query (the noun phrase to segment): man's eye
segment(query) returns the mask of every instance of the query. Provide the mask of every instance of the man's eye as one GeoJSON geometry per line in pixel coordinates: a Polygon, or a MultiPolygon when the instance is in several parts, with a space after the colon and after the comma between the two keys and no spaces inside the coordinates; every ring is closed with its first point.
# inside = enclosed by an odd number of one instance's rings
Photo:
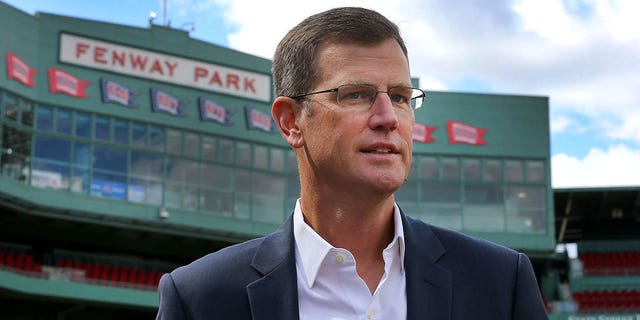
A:
{"type": "Polygon", "coordinates": [[[361,88],[351,88],[347,89],[345,88],[339,93],[339,97],[341,101],[345,102],[349,101],[352,102],[367,101],[369,100],[371,95],[368,90],[361,88]]]}
{"type": "Polygon", "coordinates": [[[399,103],[403,104],[408,102],[409,100],[408,98],[402,95],[395,94],[390,96],[392,102],[395,103],[399,103]]]}

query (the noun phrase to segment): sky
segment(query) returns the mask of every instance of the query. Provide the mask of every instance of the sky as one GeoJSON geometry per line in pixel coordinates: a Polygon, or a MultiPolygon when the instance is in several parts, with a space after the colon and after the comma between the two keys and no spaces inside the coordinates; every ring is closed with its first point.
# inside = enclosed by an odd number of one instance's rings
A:
{"type": "Polygon", "coordinates": [[[270,59],[278,42],[288,30],[309,15],[338,6],[359,6],[377,10],[398,25],[407,44],[412,75],[419,78],[422,89],[439,91],[549,96],[552,184],[554,188],[640,186],[640,19],[640,1],[632,0],[374,0],[359,1],[243,0],[0,0],[28,13],[42,12],[147,28],[151,11],[158,13],[153,22],[189,31],[193,38],[270,59]]]}

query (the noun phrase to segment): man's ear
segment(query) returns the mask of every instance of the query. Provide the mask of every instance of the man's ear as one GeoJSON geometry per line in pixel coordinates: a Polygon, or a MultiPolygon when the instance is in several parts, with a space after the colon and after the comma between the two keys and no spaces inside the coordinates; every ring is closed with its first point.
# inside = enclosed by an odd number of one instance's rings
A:
{"type": "Polygon", "coordinates": [[[301,114],[301,109],[296,100],[288,97],[279,96],[274,100],[272,107],[272,116],[283,137],[291,147],[296,148],[302,147],[304,144],[304,139],[301,130],[298,125],[298,119],[301,114]]]}

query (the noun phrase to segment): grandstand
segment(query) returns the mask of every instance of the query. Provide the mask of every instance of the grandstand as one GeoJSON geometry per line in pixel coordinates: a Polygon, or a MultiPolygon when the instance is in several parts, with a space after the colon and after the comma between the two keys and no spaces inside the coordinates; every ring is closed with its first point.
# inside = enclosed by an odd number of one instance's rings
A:
{"type": "MultiPolygon", "coordinates": [[[[0,54],[6,61],[0,65],[0,219],[0,306],[3,319],[153,319],[157,308],[157,286],[160,275],[203,255],[275,230],[289,213],[300,191],[294,155],[274,129],[269,114],[271,95],[271,61],[189,38],[188,32],[157,25],[139,28],[41,13],[32,16],[0,2],[0,19],[6,24],[0,31],[0,54]],[[180,73],[182,65],[194,72],[185,77],[180,73]]],[[[588,319],[594,315],[638,316],[640,229],[640,188],[551,189],[548,102],[547,97],[428,92],[428,106],[416,112],[413,167],[407,183],[396,195],[401,208],[418,219],[484,238],[524,252],[531,258],[552,319],[588,319]],[[556,251],[556,244],[574,250],[556,251]]]]}
{"type": "Polygon", "coordinates": [[[558,244],[575,244],[574,250],[563,252],[554,263],[548,263],[541,278],[542,290],[548,300],[552,319],[637,319],[640,315],[640,187],[621,187],[617,188],[596,188],[558,189],[554,190],[555,216],[558,244]]]}

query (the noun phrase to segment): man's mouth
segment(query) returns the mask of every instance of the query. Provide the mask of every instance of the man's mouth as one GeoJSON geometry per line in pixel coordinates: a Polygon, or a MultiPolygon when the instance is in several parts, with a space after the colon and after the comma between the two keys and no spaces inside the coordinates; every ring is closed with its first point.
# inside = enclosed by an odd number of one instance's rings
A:
{"type": "Polygon", "coordinates": [[[391,149],[387,148],[376,148],[378,149],[370,150],[366,150],[363,152],[367,153],[382,154],[388,154],[393,153],[391,149]]]}

